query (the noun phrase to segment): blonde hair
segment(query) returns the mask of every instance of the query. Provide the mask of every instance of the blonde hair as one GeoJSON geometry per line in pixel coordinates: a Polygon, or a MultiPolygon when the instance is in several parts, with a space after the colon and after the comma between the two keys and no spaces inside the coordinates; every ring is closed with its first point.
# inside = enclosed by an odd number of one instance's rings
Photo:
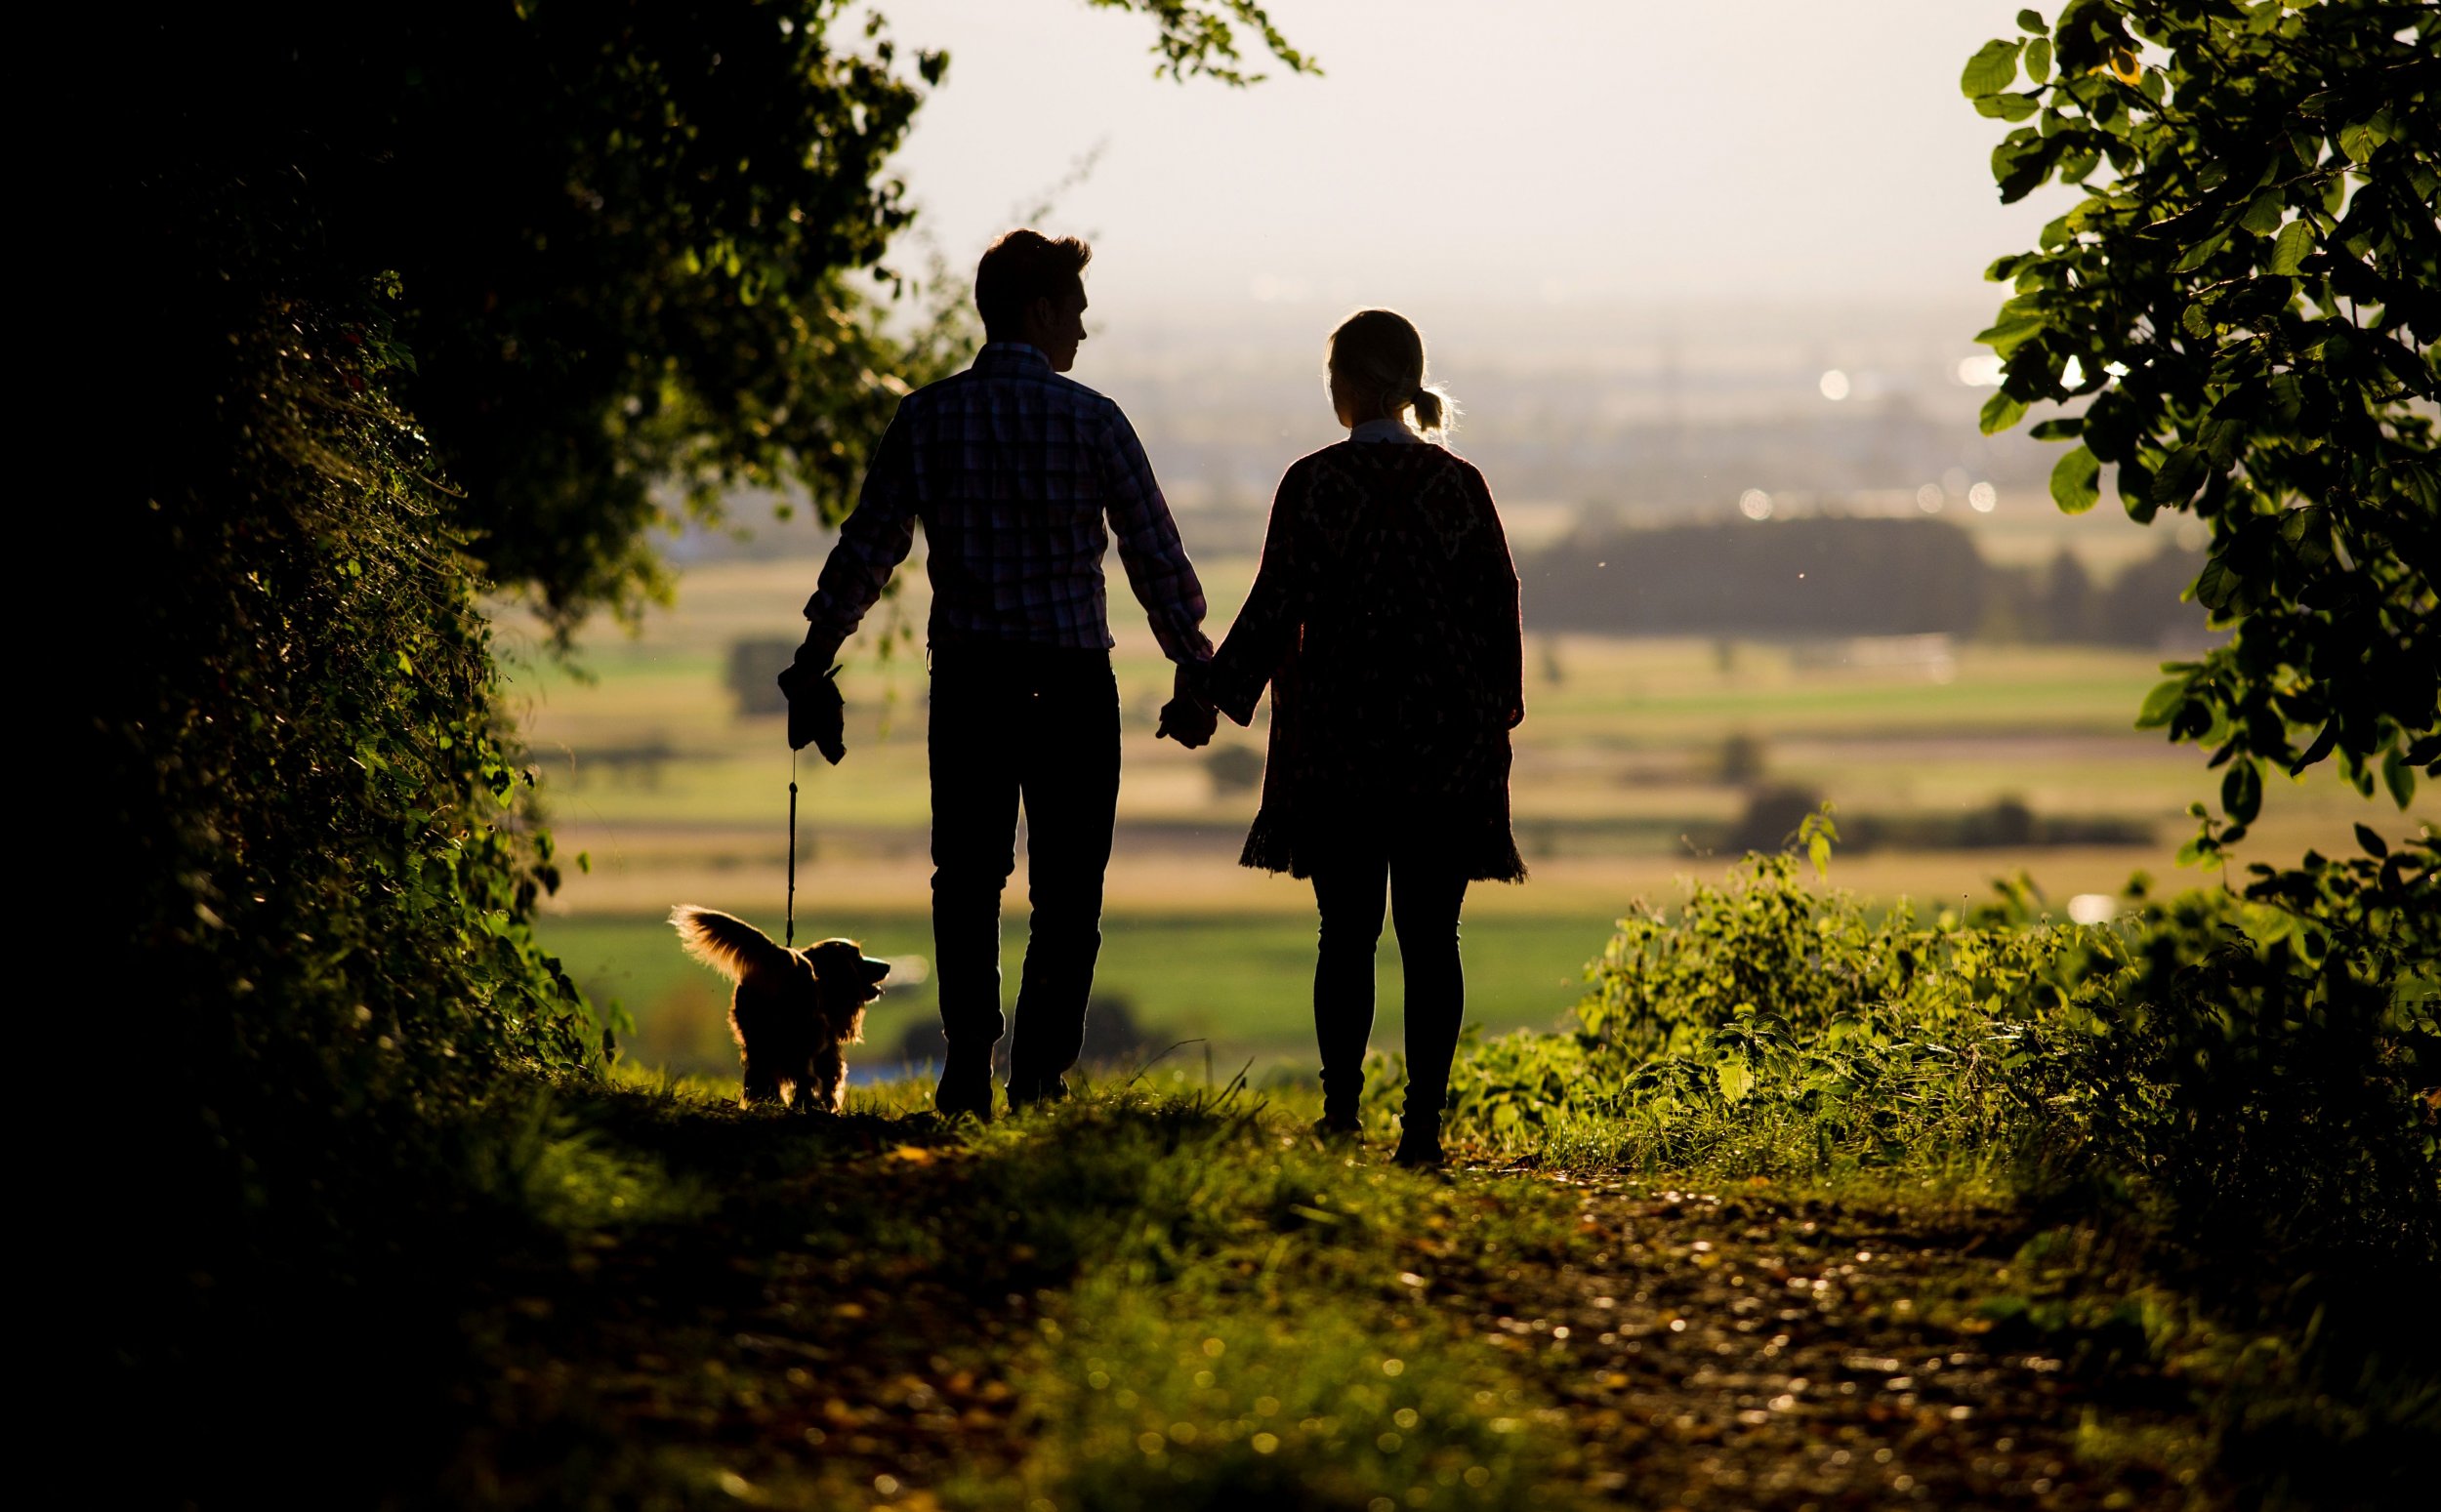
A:
{"type": "Polygon", "coordinates": [[[1383,418],[1402,419],[1412,408],[1418,430],[1447,436],[1457,418],[1457,404],[1443,388],[1425,383],[1426,355],[1422,335],[1408,318],[1388,308],[1367,308],[1350,315],[1332,333],[1327,349],[1327,369],[1357,392],[1379,399],[1383,418]]]}

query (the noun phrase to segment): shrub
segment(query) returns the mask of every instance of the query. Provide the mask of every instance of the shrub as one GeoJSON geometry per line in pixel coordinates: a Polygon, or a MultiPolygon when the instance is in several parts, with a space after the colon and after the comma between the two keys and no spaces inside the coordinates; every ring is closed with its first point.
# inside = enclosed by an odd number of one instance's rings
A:
{"type": "Polygon", "coordinates": [[[1575,1032],[1470,1042],[1452,1081],[1454,1127],[1498,1149],[1637,1166],[1713,1167],[1727,1175],[1964,1161],[1998,1170],[2027,1159],[2036,1188],[2098,1183],[2129,1190],[2199,1252],[2244,1250],[2295,1273],[2321,1268],[2396,1270],[2441,1247],[2441,1151],[2433,1117],[2441,1082],[2436,839],[2429,835],[2395,852],[2366,830],[2364,856],[2259,874],[2246,893],[2202,891],[2152,901],[2111,927],[2052,923],[2023,881],[1975,914],[1920,921],[1905,904],[1876,918],[1844,891],[1803,884],[1793,856],[1749,856],[1718,886],[1695,885],[1675,917],[1640,905],[1591,967],[1575,1032]]]}
{"type": "Polygon", "coordinates": [[[290,305],[259,312],[201,382],[165,393],[221,395],[211,405],[165,404],[165,429],[185,423],[145,479],[148,502],[114,539],[132,649],[93,690],[108,876],[88,959],[105,962],[108,1032],[148,1073],[129,1113],[142,1163],[94,1173],[107,1209],[97,1238],[113,1361],[222,1463],[245,1458],[247,1439],[287,1414],[297,1442],[342,1445],[374,1410],[368,1363],[449,1347],[419,1322],[448,1289],[450,1246],[484,1229],[492,1203],[466,1174],[480,1105],[511,1070],[584,1068],[601,1054],[608,1033],[532,934],[534,907],[559,875],[524,774],[512,763],[474,570],[443,530],[412,428],[381,397],[381,333],[290,305]],[[371,1309],[344,1340],[320,1330],[340,1297],[395,1287],[415,1301],[371,1309]]]}
{"type": "Polygon", "coordinates": [[[1993,1151],[2018,1095],[2005,1069],[2023,1049],[2027,987],[2076,937],[2068,927],[1967,924],[1949,915],[1925,924],[1904,906],[1876,918],[1849,892],[1804,885],[1793,856],[1758,854],[1734,865],[1722,886],[1695,885],[1675,918],[1643,905],[1622,920],[1602,957],[1589,967],[1590,987],[1570,1036],[1514,1035],[1469,1049],[1452,1082],[1455,1127],[1508,1150],[1553,1143],[1569,1156],[1648,1167],[1716,1165],[1738,1175],[1993,1151]]]}
{"type": "Polygon", "coordinates": [[[2397,853],[2365,830],[2366,856],[2336,862],[2310,852],[2296,871],[2262,869],[2247,894],[2197,892],[2146,905],[2122,946],[2069,958],[2054,978],[2062,1006],[2025,1074],[2069,1147],[2054,1154],[2072,1168],[2138,1180],[2167,1205],[2178,1231],[2206,1249],[2245,1248],[2296,1267],[2396,1268],[2427,1261],[2441,1246],[2441,1161],[2431,1104],[2441,1081],[2441,1025],[2436,1025],[2437,842],[2429,834],[2397,853]]]}

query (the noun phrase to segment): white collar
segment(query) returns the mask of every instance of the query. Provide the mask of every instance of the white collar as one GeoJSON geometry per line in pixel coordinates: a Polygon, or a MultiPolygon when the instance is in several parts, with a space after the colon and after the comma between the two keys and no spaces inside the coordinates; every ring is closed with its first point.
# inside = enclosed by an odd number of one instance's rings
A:
{"type": "Polygon", "coordinates": [[[1420,443],[1422,439],[1400,420],[1386,417],[1366,420],[1351,428],[1348,439],[1353,442],[1405,443],[1420,443]]]}

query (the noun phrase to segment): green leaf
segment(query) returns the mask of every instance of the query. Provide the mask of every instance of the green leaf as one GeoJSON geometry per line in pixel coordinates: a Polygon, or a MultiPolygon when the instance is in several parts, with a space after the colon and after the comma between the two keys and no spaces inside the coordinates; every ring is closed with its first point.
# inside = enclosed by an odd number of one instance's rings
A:
{"type": "Polygon", "coordinates": [[[1724,1099],[1733,1102],[1743,1099],[1753,1087],[1754,1078],[1748,1062],[1741,1056],[1730,1056],[1717,1062],[1714,1068],[1717,1083],[1724,1099]]]}
{"type": "Polygon", "coordinates": [[[2051,46],[2048,40],[2038,37],[2026,45],[2024,56],[2024,66],[2029,79],[2038,84],[2048,81],[2050,73],[2051,46]]]}
{"type": "Polygon", "coordinates": [[[2255,195],[2238,221],[2240,226],[2257,234],[2271,234],[2280,227],[2286,202],[2278,188],[2267,188],[2255,195]]]}
{"type": "Polygon", "coordinates": [[[2224,775],[2221,790],[2221,806],[2224,812],[2241,824],[2251,824],[2258,815],[2261,807],[2262,788],[2257,762],[2251,758],[2241,757],[2224,775]]]}
{"type": "Polygon", "coordinates": [[[2055,466],[2050,478],[2050,492],[2056,504],[2066,513],[2079,514],[2089,511],[2099,500],[2099,461],[2085,444],[2080,443],[2063,455],[2055,466]]]}
{"type": "Polygon", "coordinates": [[[2191,246],[2183,256],[2173,265],[2172,272],[2189,272],[2198,268],[2222,247],[2227,237],[2227,230],[2223,229],[2191,246]]]}
{"type": "Polygon", "coordinates": [[[1978,99],[2007,89],[2015,79],[2019,55],[2024,45],[2021,41],[1988,41],[1970,60],[1961,77],[1962,92],[1969,99],[1978,99]]]}
{"type": "Polygon", "coordinates": [[[2308,222],[2300,218],[2282,226],[2276,235],[2266,271],[2274,274],[2296,275],[2299,271],[2304,258],[2310,254],[2314,245],[2313,229],[2308,222]]]}
{"type": "Polygon", "coordinates": [[[2279,534],[2298,564],[2310,571],[2321,569],[2334,555],[2329,512],[2324,506],[2307,506],[2291,511],[2281,523],[2279,534]]]}
{"type": "Polygon", "coordinates": [[[2115,481],[2118,496],[2128,515],[2140,524],[2149,524],[2158,512],[2158,507],[2150,500],[2151,471],[2135,457],[2121,456],[2115,481]]]}
{"type": "Polygon", "coordinates": [[[2040,110],[2039,101],[2032,94],[2004,92],[1977,99],[1974,102],[1975,109],[1983,116],[2014,122],[2029,119],[2040,110]]]}
{"type": "Polygon", "coordinates": [[[2022,30],[2037,36],[2048,36],[2048,27],[2041,14],[2031,8],[2019,10],[2015,20],[2022,30]]]}
{"type": "Polygon", "coordinates": [[[2388,854],[2387,844],[2379,835],[2362,822],[2354,824],[2354,832],[2360,845],[2367,853],[2377,859],[2386,858],[2388,854]]]}
{"type": "Polygon", "coordinates": [[[2028,407],[2026,403],[2004,390],[1994,394],[1982,407],[1979,418],[1979,427],[1983,434],[1993,434],[2010,429],[2024,416],[2028,407]]]}
{"type": "Polygon", "coordinates": [[[2407,760],[2402,748],[2394,745],[2384,755],[2381,771],[2384,784],[2399,808],[2405,810],[2413,797],[2417,775],[2413,764],[2407,760]]]}
{"type": "Polygon", "coordinates": [[[2237,597],[2245,583],[2225,557],[2215,556],[2209,560],[2198,578],[2193,591],[2196,600],[2216,613],[2224,609],[2237,597]]]}
{"type": "Polygon", "coordinates": [[[2047,324],[2040,315],[2022,311],[2010,312],[2005,310],[2003,319],[1974,338],[1977,344],[1990,346],[1998,355],[2005,359],[2012,355],[2018,347],[2047,329],[2047,324]]]}
{"type": "Polygon", "coordinates": [[[2191,445],[2180,447],[2171,455],[2153,481],[2149,496],[2156,506],[2174,508],[2182,507],[2192,499],[2210,472],[2210,458],[2201,448],[2191,445]]]}
{"type": "Polygon", "coordinates": [[[2180,677],[2162,682],[2148,693],[2141,707],[2135,727],[2140,729],[2161,727],[2168,724],[2187,696],[2189,684],[2186,678],[2180,677]]]}

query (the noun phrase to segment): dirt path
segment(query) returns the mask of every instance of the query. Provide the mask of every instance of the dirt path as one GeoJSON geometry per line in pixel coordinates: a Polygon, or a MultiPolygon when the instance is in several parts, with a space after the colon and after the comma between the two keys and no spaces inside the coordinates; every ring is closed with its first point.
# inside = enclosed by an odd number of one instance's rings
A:
{"type": "MultiPolygon", "coordinates": [[[[1461,1262],[1447,1242],[1418,1234],[1367,1267],[1399,1278],[1416,1315],[1432,1313],[1499,1357],[1575,1451],[1551,1502],[1659,1508],[1875,1506],[2111,1508],[2218,1504],[2227,1494],[2202,1474],[2195,1407],[2126,1318],[2070,1309],[2011,1268],[2027,1237],[1997,1215],[1887,1209],[1785,1197],[1761,1186],[1696,1194],[1511,1171],[1459,1170],[1449,1176],[1457,1225],[1535,1185],[1580,1210],[1575,1261],[1461,1262]]],[[[972,1164],[947,1134],[874,1118],[848,1121],[771,1169],[765,1135],[733,1121],[641,1130],[674,1168],[725,1174],[714,1207],[699,1219],[594,1236],[571,1263],[511,1277],[493,1318],[498,1367],[460,1478],[469,1499],[562,1505],[570,1484],[696,1488],[670,1504],[932,1508],[953,1479],[988,1483],[1025,1458],[1031,1432],[1017,1383],[1080,1258],[1033,1253],[1023,1213],[979,1211],[972,1164]]]]}
{"type": "Polygon", "coordinates": [[[2144,1362],[2126,1319],[2045,1334],[2005,1304],[1997,1321],[1988,1302],[2028,1288],[2009,1263],[2023,1238],[1991,1219],[1956,1225],[1775,1198],[1752,1188],[1727,1197],[1588,1183],[1581,1194],[1583,1221],[1600,1247],[1589,1265],[1513,1271],[1444,1300],[1563,1405],[1586,1455],[1588,1487],[1605,1500],[1654,1507],[2036,1506],[2050,1508],[2178,1506],[2223,1499],[2191,1462],[2197,1424],[2185,1390],[2144,1362]]]}

